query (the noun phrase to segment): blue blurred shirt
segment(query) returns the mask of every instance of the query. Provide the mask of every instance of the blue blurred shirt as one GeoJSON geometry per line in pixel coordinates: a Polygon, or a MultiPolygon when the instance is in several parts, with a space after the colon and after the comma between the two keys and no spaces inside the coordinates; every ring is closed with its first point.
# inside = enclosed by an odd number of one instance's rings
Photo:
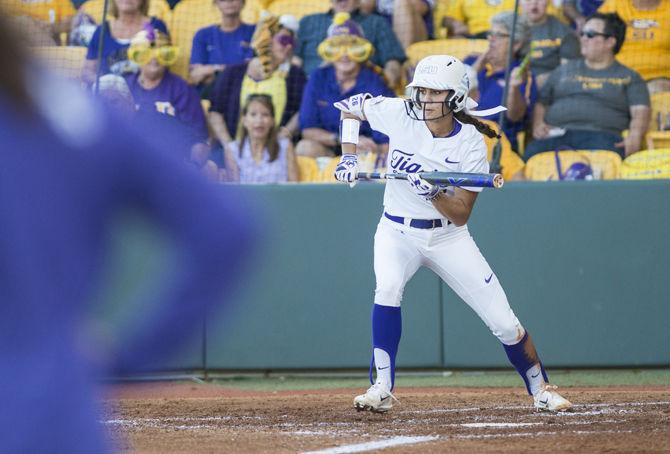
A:
{"type": "Polygon", "coordinates": [[[256,26],[243,23],[238,28],[231,32],[226,32],[222,31],[219,25],[214,25],[200,29],[196,33],[193,39],[190,61],[191,64],[238,64],[250,59],[253,57],[253,50],[251,47],[251,40],[256,26]]]}
{"type": "MultiPolygon", "coordinates": [[[[362,67],[353,88],[342,93],[336,79],[334,66],[330,65],[314,70],[308,80],[303,96],[299,114],[300,129],[311,128],[321,128],[334,133],[339,132],[340,116],[340,111],[334,107],[333,103],[360,93],[369,93],[374,96],[382,95],[388,97],[395,97],[393,91],[388,88],[380,76],[367,67],[362,67]]],[[[388,136],[372,130],[368,122],[361,122],[360,134],[371,138],[377,143],[388,143],[388,136]]]]}
{"type": "Polygon", "coordinates": [[[67,84],[42,78],[35,91],[41,114],[26,114],[0,95],[0,137],[3,159],[0,176],[0,387],[4,395],[0,407],[0,452],[53,452],[82,453],[105,452],[96,404],[93,377],[99,373],[131,371],[153,366],[201,325],[206,308],[219,301],[237,279],[241,260],[251,242],[250,215],[240,195],[207,184],[198,173],[187,168],[171,147],[170,131],[150,130],[161,142],[97,108],[67,84]],[[97,292],[108,245],[110,225],[130,209],[161,227],[177,252],[177,260],[170,275],[162,276],[158,291],[151,296],[152,301],[138,301],[132,327],[123,330],[124,339],[113,339],[115,348],[108,351],[86,336],[92,301],[97,292]],[[89,363],[91,351],[102,361],[109,352],[114,362],[103,371],[89,363]]]}

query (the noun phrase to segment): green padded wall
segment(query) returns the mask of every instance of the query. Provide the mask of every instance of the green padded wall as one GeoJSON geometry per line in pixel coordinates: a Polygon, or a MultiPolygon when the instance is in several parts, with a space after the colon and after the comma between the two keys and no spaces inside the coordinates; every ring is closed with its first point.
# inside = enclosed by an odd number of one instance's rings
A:
{"type": "MultiPolygon", "coordinates": [[[[552,366],[633,366],[670,364],[670,297],[665,286],[670,252],[670,182],[601,181],[510,184],[501,191],[488,191],[478,202],[470,226],[473,235],[499,278],[518,317],[532,334],[539,352],[545,363],[552,366]]],[[[444,290],[445,367],[478,367],[507,366],[507,360],[499,343],[472,311],[448,289],[444,290]]]]}
{"type": "MultiPolygon", "coordinates": [[[[469,225],[472,234],[505,288],[514,311],[532,334],[546,366],[641,366],[670,364],[670,301],[666,285],[670,247],[670,181],[600,181],[596,182],[524,183],[509,184],[501,191],[487,190],[480,196],[469,225]]],[[[267,211],[260,223],[265,236],[244,291],[222,315],[207,317],[207,328],[194,334],[194,341],[163,367],[167,370],[203,368],[237,370],[366,368],[370,358],[370,311],[374,296],[372,256],[373,237],[382,209],[383,185],[369,183],[350,189],[344,185],[290,185],[249,187],[267,211]]],[[[403,335],[398,360],[399,368],[509,367],[501,346],[472,311],[429,271],[422,269],[407,286],[403,303],[403,335]]],[[[159,271],[166,254],[160,241],[154,240],[142,226],[123,229],[116,241],[121,251],[112,272],[114,284],[105,296],[114,306],[138,285],[138,278],[159,271]]],[[[132,315],[132,307],[120,311],[132,315]]]]}
{"type": "MultiPolygon", "coordinates": [[[[374,276],[372,260],[372,241],[381,210],[382,187],[374,184],[358,185],[353,191],[343,185],[309,185],[263,186],[250,189],[257,192],[268,211],[263,230],[266,235],[262,255],[256,259],[255,275],[251,281],[252,287],[232,310],[207,325],[207,365],[212,368],[241,369],[332,368],[366,367],[370,360],[370,316],[374,295],[374,276]]],[[[441,344],[439,282],[431,273],[421,272],[408,287],[408,302],[413,309],[406,312],[405,323],[406,338],[401,347],[399,360],[409,367],[439,367],[441,362],[441,344]]]]}

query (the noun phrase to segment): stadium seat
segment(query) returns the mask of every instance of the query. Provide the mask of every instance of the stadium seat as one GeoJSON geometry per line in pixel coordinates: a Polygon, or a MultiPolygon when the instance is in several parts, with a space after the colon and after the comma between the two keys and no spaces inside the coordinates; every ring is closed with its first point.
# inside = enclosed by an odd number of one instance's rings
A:
{"type": "Polygon", "coordinates": [[[670,130],[666,131],[649,131],[646,136],[646,149],[650,150],[662,148],[670,148],[670,130]]]}
{"type": "Polygon", "coordinates": [[[181,0],[175,7],[172,16],[172,22],[170,30],[172,37],[173,44],[179,47],[179,56],[177,62],[170,68],[173,72],[188,80],[189,72],[189,64],[193,38],[196,32],[201,28],[221,22],[221,13],[215,5],[212,0],[181,0]]]}
{"type": "Polygon", "coordinates": [[[651,150],[661,148],[670,148],[670,92],[655,93],[651,97],[651,106],[652,110],[649,130],[646,135],[646,149],[651,150]]]}
{"type": "Polygon", "coordinates": [[[670,130],[670,92],[662,92],[651,95],[651,105],[652,111],[650,129],[652,131],[665,131],[670,130]]]}
{"type": "MultiPolygon", "coordinates": [[[[620,177],[621,167],[621,158],[617,153],[607,150],[566,150],[559,152],[559,156],[561,165],[561,173],[563,173],[573,164],[579,162],[590,165],[593,170],[594,175],[594,179],[616,179],[620,177]]],[[[526,164],[524,172],[526,179],[534,181],[540,181],[559,180],[556,157],[555,152],[551,151],[538,154],[531,157],[526,164]]]]}
{"type": "Polygon", "coordinates": [[[270,0],[246,0],[240,15],[243,22],[250,24],[254,24],[258,22],[261,10],[265,9],[264,3],[265,5],[270,0]]]}
{"type": "Polygon", "coordinates": [[[299,20],[303,17],[310,14],[327,12],[331,6],[331,2],[327,0],[272,0],[267,8],[269,12],[275,15],[289,14],[295,17],[299,20]]]}
{"type": "Polygon", "coordinates": [[[340,156],[330,158],[328,162],[320,172],[317,181],[324,183],[336,183],[337,181],[334,176],[335,169],[340,160],[340,156]]]}
{"type": "Polygon", "coordinates": [[[299,173],[299,182],[304,183],[314,182],[318,180],[319,176],[319,171],[318,166],[315,159],[311,157],[307,156],[297,156],[297,160],[299,173]]]}
{"type": "MultiPolygon", "coordinates": [[[[169,5],[166,0],[149,0],[149,16],[154,16],[165,22],[168,26],[168,30],[170,30],[171,12],[169,5]]],[[[90,16],[98,23],[100,23],[102,19],[104,6],[104,0],[88,0],[82,4],[80,11],[90,16]]]]}
{"type": "Polygon", "coordinates": [[[670,147],[663,149],[658,149],[641,151],[632,155],[627,157],[623,162],[621,168],[621,178],[626,179],[670,179],[670,147]]]}
{"type": "Polygon", "coordinates": [[[406,53],[411,65],[415,65],[423,58],[429,55],[442,54],[446,54],[451,55],[462,60],[469,55],[477,53],[482,53],[486,51],[488,47],[488,41],[484,39],[441,39],[439,40],[430,40],[418,42],[411,45],[406,49],[406,53]]]}
{"type": "Polygon", "coordinates": [[[35,56],[42,61],[49,67],[62,76],[74,79],[78,79],[81,75],[82,69],[84,63],[87,50],[85,47],[73,46],[43,46],[41,47],[35,47],[31,48],[35,56]]]}

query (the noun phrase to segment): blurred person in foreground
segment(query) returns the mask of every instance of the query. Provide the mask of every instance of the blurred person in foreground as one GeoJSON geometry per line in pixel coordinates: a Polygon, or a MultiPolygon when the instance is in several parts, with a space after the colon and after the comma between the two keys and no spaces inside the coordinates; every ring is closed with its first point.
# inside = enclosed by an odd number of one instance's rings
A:
{"type": "Polygon", "coordinates": [[[580,34],[580,40],[582,59],[572,60],[558,67],[552,72],[540,91],[539,100],[533,113],[533,141],[528,144],[523,156],[526,161],[535,154],[546,151],[568,148],[579,150],[612,150],[624,158],[640,150],[643,138],[648,128],[650,112],[650,98],[647,85],[636,71],[618,62],[615,57],[624,42],[626,25],[616,13],[606,14],[596,13],[587,20],[580,34]],[[627,129],[628,133],[624,139],[622,132],[627,129]]]}
{"type": "MultiPolygon", "coordinates": [[[[504,103],[507,108],[505,112],[505,121],[503,130],[514,150],[519,152],[520,146],[517,139],[517,134],[525,129],[537,98],[537,89],[534,76],[529,70],[527,58],[530,39],[530,27],[524,17],[518,17],[514,36],[512,36],[514,12],[501,12],[491,18],[491,29],[488,35],[489,46],[486,52],[477,57],[472,56],[465,59],[464,64],[469,65],[476,74],[471,77],[470,96],[477,102],[482,110],[493,108],[502,102],[510,39],[513,40],[513,58],[511,63],[510,84],[506,99],[504,103]]],[[[501,118],[497,113],[483,118],[497,121],[501,118]]]]}
{"type": "MultiPolygon", "coordinates": [[[[313,71],[306,85],[300,110],[299,119],[303,139],[297,144],[296,151],[298,155],[317,157],[331,157],[341,155],[341,149],[339,140],[340,114],[332,103],[357,93],[369,93],[375,96],[382,95],[388,97],[395,96],[375,67],[368,62],[375,49],[363,34],[362,28],[345,13],[338,13],[329,28],[327,37],[319,46],[320,55],[328,64],[313,71]]],[[[362,123],[360,130],[359,149],[366,152],[386,154],[388,150],[388,136],[372,130],[367,123],[362,123]]]]}
{"type": "MultiPolygon", "coordinates": [[[[0,135],[4,161],[0,173],[0,261],[3,265],[0,283],[0,351],[2,402],[0,409],[0,452],[29,452],[97,453],[108,451],[100,422],[96,377],[154,368],[202,324],[205,310],[233,290],[254,235],[248,224],[253,214],[249,212],[249,202],[232,188],[215,188],[170,155],[165,142],[157,143],[111,113],[98,108],[77,89],[34,68],[20,42],[0,14],[0,57],[13,63],[0,72],[0,135]],[[155,285],[150,298],[133,304],[134,318],[116,331],[124,336],[115,336],[100,319],[92,319],[93,302],[102,287],[111,231],[117,222],[131,211],[156,225],[173,248],[175,257],[163,277],[147,276],[155,285]]],[[[169,131],[152,131],[154,135],[170,139],[169,131]]]]}

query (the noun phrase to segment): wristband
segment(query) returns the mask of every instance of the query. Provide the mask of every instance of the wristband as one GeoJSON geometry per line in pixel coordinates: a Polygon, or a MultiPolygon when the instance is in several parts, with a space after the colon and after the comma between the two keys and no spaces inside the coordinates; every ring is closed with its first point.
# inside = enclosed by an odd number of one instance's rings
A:
{"type": "Polygon", "coordinates": [[[360,121],[356,119],[350,118],[345,118],[340,121],[340,137],[341,143],[347,143],[357,145],[359,140],[360,121]]]}

